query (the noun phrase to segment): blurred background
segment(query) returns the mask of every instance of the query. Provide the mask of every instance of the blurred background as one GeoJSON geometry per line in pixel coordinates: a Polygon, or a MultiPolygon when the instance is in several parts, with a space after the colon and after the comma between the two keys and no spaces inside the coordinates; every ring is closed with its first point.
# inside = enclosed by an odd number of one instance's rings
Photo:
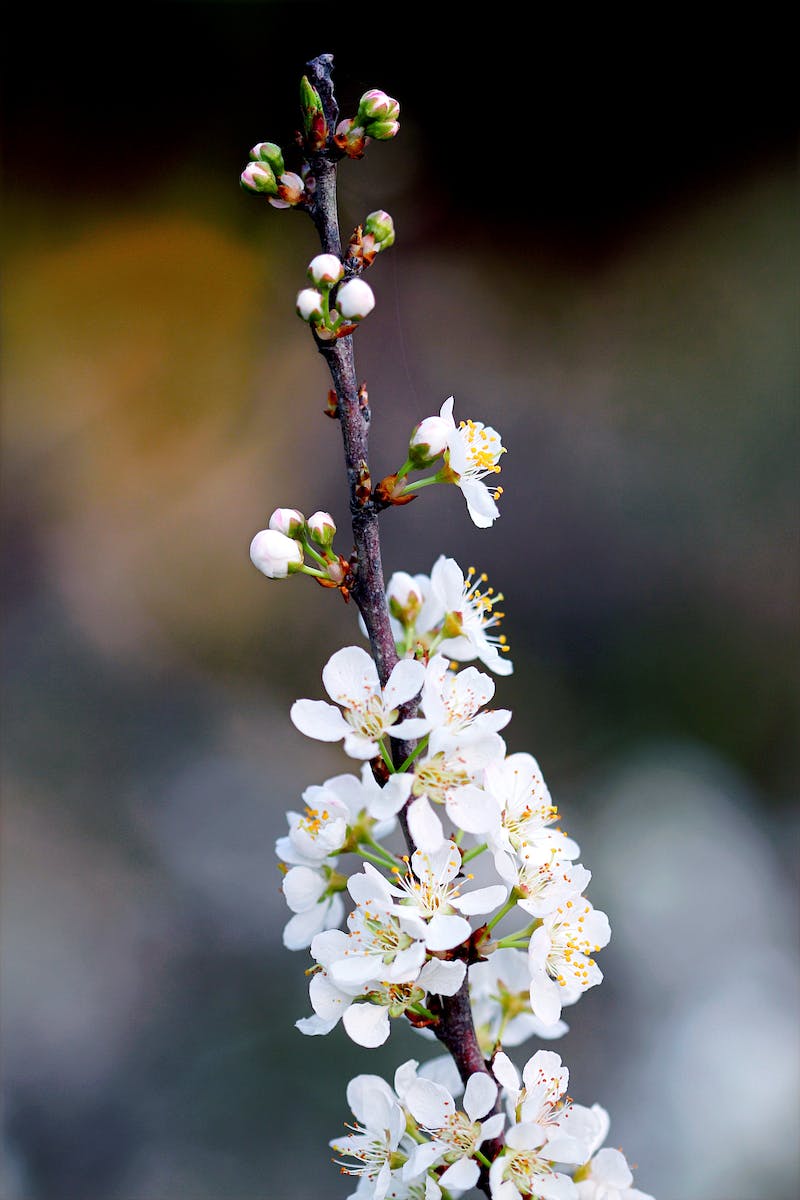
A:
{"type": "Polygon", "coordinates": [[[798,1193],[796,884],[797,558],[794,120],[777,34],[752,24],[704,35],[664,8],[645,27],[539,14],[526,26],[489,10],[474,19],[447,5],[369,11],[303,3],[185,3],[122,6],[114,33],[84,9],[26,13],[5,74],[6,237],[4,462],[6,579],[1,1031],[4,1087],[2,1200],[275,1200],[349,1195],[326,1146],[346,1118],[345,1081],[358,1071],[385,1072],[430,1048],[403,1028],[378,1052],[354,1047],[340,1029],[325,1039],[303,1039],[292,1022],[308,1012],[306,957],[281,948],[284,908],[272,846],[303,788],[348,768],[337,750],[304,740],[287,719],[293,698],[320,695],[320,669],[333,648],[359,640],[353,608],[301,578],[274,586],[249,565],[247,544],[276,505],[331,509],[343,529],[347,516],[338,428],[321,415],[329,381],[292,304],[316,245],[310,221],[240,192],[237,178],[256,140],[292,143],[298,78],[311,55],[333,50],[343,115],[374,85],[400,98],[402,133],[340,171],[344,229],[380,206],[393,213],[399,240],[369,273],[378,306],[357,336],[357,364],[373,402],[373,474],[397,468],[411,427],[454,393],[457,413],[496,425],[505,441],[502,518],[490,534],[472,527],[457,489],[430,491],[384,518],[385,568],[427,571],[442,551],[486,571],[503,592],[516,674],[498,684],[498,703],[515,708],[508,746],[535,753],[593,878],[590,898],[610,914],[614,938],[601,959],[606,981],[567,1013],[572,1030],[557,1047],[572,1070],[571,1095],[611,1110],[612,1138],[638,1166],[637,1185],[663,1200],[784,1200],[798,1193]]]}

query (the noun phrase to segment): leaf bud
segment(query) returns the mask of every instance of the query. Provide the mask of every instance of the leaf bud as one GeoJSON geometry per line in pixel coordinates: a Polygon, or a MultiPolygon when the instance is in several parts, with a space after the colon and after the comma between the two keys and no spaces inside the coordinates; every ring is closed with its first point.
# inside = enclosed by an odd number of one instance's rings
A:
{"type": "Polygon", "coordinates": [[[241,174],[240,179],[241,186],[246,190],[257,193],[276,194],[278,190],[277,182],[271,166],[265,162],[250,162],[241,174]]]}
{"type": "Polygon", "coordinates": [[[430,465],[442,456],[448,445],[448,436],[450,432],[448,425],[441,417],[432,416],[425,419],[416,426],[412,433],[409,445],[408,459],[416,469],[421,469],[430,465]]]}
{"type": "Polygon", "coordinates": [[[250,545],[250,556],[253,563],[263,574],[272,579],[282,579],[303,565],[303,552],[301,544],[277,530],[267,529],[256,534],[250,545]]]}
{"type": "Polygon", "coordinates": [[[310,322],[322,317],[323,296],[320,292],[312,288],[305,288],[298,293],[296,302],[297,314],[305,321],[310,322]]]}
{"type": "Polygon", "coordinates": [[[327,127],[324,116],[324,110],[319,93],[310,82],[307,76],[301,78],[300,93],[303,127],[310,150],[319,150],[324,147],[327,139],[327,127]]]}
{"type": "Polygon", "coordinates": [[[250,151],[250,160],[268,163],[276,177],[282,175],[286,169],[281,149],[277,144],[270,142],[259,142],[250,151]]]}
{"type": "Polygon", "coordinates": [[[356,119],[358,123],[367,126],[373,122],[396,121],[399,116],[400,108],[399,103],[380,89],[371,89],[362,95],[360,101],[356,119]]]}
{"type": "Polygon", "coordinates": [[[299,510],[290,508],[277,508],[269,518],[268,528],[279,532],[291,538],[296,538],[303,534],[305,526],[305,518],[299,510]]]}
{"type": "Polygon", "coordinates": [[[332,544],[336,531],[335,523],[329,512],[317,511],[307,520],[307,527],[310,535],[320,546],[328,547],[332,544]]]}
{"type": "Polygon", "coordinates": [[[324,253],[316,256],[308,266],[308,275],[318,286],[326,288],[338,282],[343,277],[344,269],[339,257],[332,254],[324,253]]]}
{"type": "Polygon", "coordinates": [[[383,210],[379,210],[368,215],[364,223],[363,230],[364,234],[373,237],[375,251],[391,247],[395,240],[395,231],[392,216],[383,210]]]}
{"type": "Polygon", "coordinates": [[[339,288],[336,299],[337,308],[344,318],[354,321],[362,320],[372,311],[375,305],[375,299],[371,288],[362,279],[350,279],[339,288]]]}

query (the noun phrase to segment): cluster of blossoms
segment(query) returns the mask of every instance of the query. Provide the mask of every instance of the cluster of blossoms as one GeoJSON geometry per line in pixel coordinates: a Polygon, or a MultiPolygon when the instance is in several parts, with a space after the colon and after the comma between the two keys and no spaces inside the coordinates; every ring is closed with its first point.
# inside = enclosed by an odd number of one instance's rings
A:
{"type": "MultiPolygon", "coordinates": [[[[388,1041],[394,1021],[409,1024],[424,1038],[440,1038],[455,1056],[398,1067],[392,1087],[375,1075],[358,1075],[346,1089],[355,1124],[332,1144],[343,1172],[359,1179],[351,1200],[445,1200],[476,1186],[495,1200],[652,1200],[632,1187],[632,1174],[621,1151],[602,1148],[610,1124],[603,1108],[575,1105],[567,1095],[568,1071],[551,1049],[534,1052],[520,1073],[505,1052],[533,1036],[552,1041],[567,1031],[561,1012],[603,979],[594,957],[610,940],[609,920],[584,896],[591,878],[576,843],[559,828],[559,815],[535,758],[505,745],[511,711],[493,707],[494,679],[513,672],[506,636],[499,632],[503,599],[481,574],[442,554],[427,575],[392,574],[382,602],[383,580],[361,544],[348,558],[334,550],[336,527],[330,513],[278,508],[250,544],[251,561],[270,580],[303,573],[355,600],[382,667],[358,644],[333,652],[321,675],[327,699],[298,699],[289,714],[296,729],[309,738],[341,744],[354,769],[306,789],[276,846],[290,917],[282,934],[287,949],[310,951],[309,1014],[295,1023],[305,1035],[328,1035],[339,1023],[352,1041],[370,1049],[388,1041]],[[389,842],[401,826],[407,852],[397,852],[389,842]],[[448,1023],[457,1006],[463,1047],[448,1023]],[[365,577],[372,571],[370,600],[364,601],[365,577]]],[[[497,430],[477,420],[455,422],[453,397],[413,429],[403,465],[373,487],[366,459],[348,457],[352,509],[372,521],[388,506],[406,504],[433,483],[456,484],[477,528],[493,526],[502,489],[484,482],[499,472],[504,448],[497,430]],[[410,473],[436,470],[409,483],[410,473]]],[[[304,205],[317,220],[313,167],[327,170],[341,156],[360,157],[369,138],[389,140],[398,130],[398,103],[377,89],[363,94],[355,117],[339,122],[306,76],[301,83],[302,138],[309,156],[299,177],[287,174],[277,145],[259,142],[241,181],[279,207],[304,205]]],[[[338,236],[308,265],[309,285],[297,296],[297,309],[326,355],[354,372],[350,334],[374,306],[374,295],[359,274],[395,240],[392,218],[379,209],[357,228],[342,259],[338,236]]],[[[368,418],[364,386],[331,393],[327,414],[364,424],[368,418]]]]}

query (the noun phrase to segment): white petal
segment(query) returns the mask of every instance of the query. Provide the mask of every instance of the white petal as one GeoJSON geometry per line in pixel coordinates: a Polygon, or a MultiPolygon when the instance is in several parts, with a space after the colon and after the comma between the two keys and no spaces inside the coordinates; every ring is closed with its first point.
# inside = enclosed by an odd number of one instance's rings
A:
{"type": "Polygon", "coordinates": [[[417,1122],[429,1129],[439,1129],[443,1127],[448,1117],[456,1111],[455,1101],[446,1089],[430,1080],[419,1077],[409,1088],[405,1097],[405,1105],[417,1122]]]}
{"type": "Polygon", "coordinates": [[[406,740],[410,740],[420,738],[426,734],[430,729],[430,722],[422,718],[410,718],[399,722],[388,727],[387,732],[392,737],[406,740]]]}
{"type": "Polygon", "coordinates": [[[327,905],[321,904],[293,916],[286,925],[283,932],[283,945],[290,950],[304,949],[310,946],[314,938],[324,929],[328,910],[327,905]]]}
{"type": "Polygon", "coordinates": [[[282,890],[288,905],[293,912],[298,913],[304,912],[313,907],[317,903],[327,887],[327,880],[320,872],[304,866],[297,866],[289,870],[283,879],[282,890]]]}
{"type": "Polygon", "coordinates": [[[401,659],[393,668],[384,690],[384,706],[389,710],[397,708],[420,693],[425,677],[425,668],[422,663],[408,659],[401,659]]]}
{"type": "Polygon", "coordinates": [[[442,404],[439,414],[441,418],[449,423],[452,422],[455,428],[455,425],[453,415],[454,401],[454,397],[450,396],[442,404]]]}
{"type": "Polygon", "coordinates": [[[361,705],[371,696],[379,692],[380,687],[377,669],[373,660],[369,653],[361,647],[345,647],[333,654],[323,670],[322,676],[323,684],[330,697],[345,708],[352,708],[361,705]]]}
{"type": "Polygon", "coordinates": [[[495,1055],[492,1065],[492,1069],[496,1079],[507,1090],[515,1095],[520,1091],[520,1079],[516,1068],[510,1059],[504,1052],[500,1051],[495,1055]]]}
{"type": "Polygon", "coordinates": [[[376,756],[380,752],[377,743],[356,733],[348,725],[348,732],[344,740],[344,750],[351,757],[363,761],[376,756]]]}
{"type": "Polygon", "coordinates": [[[491,886],[473,891],[453,901],[453,905],[463,914],[467,915],[484,914],[488,913],[499,907],[505,902],[508,896],[508,888],[501,885],[491,885],[491,886]]]}
{"type": "Polygon", "coordinates": [[[416,847],[420,850],[431,852],[437,850],[444,841],[444,834],[441,822],[428,801],[427,797],[423,796],[410,803],[407,813],[409,831],[416,847]]]}
{"type": "Polygon", "coordinates": [[[505,1125],[505,1115],[500,1113],[490,1117],[482,1123],[481,1141],[489,1140],[499,1137],[505,1125]]]}
{"type": "Polygon", "coordinates": [[[420,1066],[418,1072],[421,1077],[428,1078],[441,1085],[454,1097],[460,1096],[465,1088],[453,1059],[449,1054],[442,1054],[420,1066]]]}
{"type": "Polygon", "coordinates": [[[290,711],[290,718],[297,729],[305,735],[319,740],[333,742],[342,739],[351,728],[337,708],[323,701],[300,699],[293,704],[290,711]]]}
{"type": "Polygon", "coordinates": [[[309,988],[309,996],[314,1013],[323,1020],[337,1022],[341,1017],[343,1012],[350,1003],[350,998],[336,987],[325,973],[319,972],[312,976],[309,988]]]}
{"type": "Polygon", "coordinates": [[[489,832],[499,825],[501,812],[495,799],[482,789],[469,784],[459,788],[448,797],[446,808],[448,814],[455,824],[467,832],[481,835],[489,832]]]}
{"type": "Polygon", "coordinates": [[[424,987],[427,992],[438,995],[455,995],[463,983],[466,973],[466,965],[462,960],[446,961],[435,958],[428,961],[423,968],[418,978],[419,987],[424,987]]]}
{"type": "Polygon", "coordinates": [[[343,1016],[343,1024],[350,1038],[358,1044],[369,1048],[373,1048],[383,1044],[389,1038],[390,1028],[388,1008],[368,1003],[352,1005],[343,1016]]]}
{"type": "Polygon", "coordinates": [[[295,1022],[295,1027],[302,1033],[308,1036],[317,1036],[324,1035],[331,1031],[338,1022],[338,1018],[334,1020],[325,1020],[316,1016],[310,1016],[312,1017],[302,1018],[295,1022]]]}
{"type": "Polygon", "coordinates": [[[500,512],[487,487],[482,481],[473,479],[462,479],[459,484],[466,501],[470,517],[477,528],[489,528],[499,516],[500,512]]]}
{"type": "Polygon", "coordinates": [[[380,1105],[382,1119],[386,1119],[388,1112],[397,1101],[392,1089],[382,1077],[371,1074],[361,1074],[351,1079],[347,1085],[346,1094],[348,1105],[359,1122],[369,1129],[378,1127],[373,1122],[376,1106],[380,1105]]]}
{"type": "Polygon", "coordinates": [[[560,1019],[562,1006],[559,985],[552,980],[544,973],[537,973],[531,984],[530,994],[531,1004],[534,1015],[538,1017],[547,1025],[552,1025],[560,1019]]]}
{"type": "Polygon", "coordinates": [[[472,934],[472,929],[468,921],[461,917],[452,915],[436,914],[428,924],[426,944],[430,951],[451,949],[465,941],[472,934]]]}
{"type": "Polygon", "coordinates": [[[465,1190],[474,1187],[480,1175],[480,1170],[477,1163],[471,1158],[462,1157],[450,1166],[439,1178],[440,1185],[447,1189],[465,1190]]]}
{"type": "Polygon", "coordinates": [[[467,1082],[464,1095],[463,1108],[472,1121],[478,1120],[487,1114],[494,1104],[497,1097],[497,1084],[489,1075],[483,1072],[474,1072],[467,1082]]]}
{"type": "Polygon", "coordinates": [[[446,1147],[439,1142],[434,1141],[416,1145],[409,1159],[404,1165],[402,1174],[404,1181],[413,1180],[427,1171],[446,1151],[446,1147]]]}
{"type": "MultiPolygon", "coordinates": [[[[385,786],[381,788],[376,787],[375,792],[370,794],[367,808],[368,814],[379,821],[383,821],[398,813],[409,797],[413,783],[413,774],[406,772],[404,773],[391,775],[385,786]]],[[[369,770],[369,766],[364,769],[369,770]]]]}

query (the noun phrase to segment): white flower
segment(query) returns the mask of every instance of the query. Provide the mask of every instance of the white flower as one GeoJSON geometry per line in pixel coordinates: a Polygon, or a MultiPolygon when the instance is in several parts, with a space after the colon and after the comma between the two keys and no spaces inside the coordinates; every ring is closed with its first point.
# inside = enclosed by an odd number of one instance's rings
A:
{"type": "Polygon", "coordinates": [[[307,948],[319,933],[339,925],[344,914],[342,898],[338,893],[329,894],[330,880],[326,871],[304,866],[295,866],[288,871],[282,882],[282,890],[288,905],[294,914],[285,927],[283,934],[283,942],[287,949],[294,950],[307,948]]]}
{"type": "Polygon", "coordinates": [[[542,917],[551,913],[570,899],[581,895],[591,880],[591,873],[582,866],[556,860],[542,863],[525,858],[517,864],[516,873],[511,877],[500,874],[508,882],[515,886],[521,895],[517,902],[520,907],[535,917],[542,917]]]}
{"type": "Polygon", "coordinates": [[[464,745],[467,741],[504,728],[511,719],[511,710],[504,709],[487,712],[479,711],[494,697],[495,685],[491,678],[473,667],[455,673],[450,670],[448,660],[444,655],[438,654],[429,660],[422,692],[421,706],[429,730],[437,733],[436,745],[441,749],[464,745]]]}
{"type": "Polygon", "coordinates": [[[414,1178],[441,1160],[448,1164],[446,1170],[437,1179],[441,1187],[460,1190],[474,1187],[480,1175],[480,1168],[473,1155],[484,1141],[499,1136],[505,1123],[504,1114],[496,1114],[485,1121],[481,1121],[493,1108],[497,1095],[497,1085],[489,1075],[475,1071],[468,1080],[464,1094],[463,1110],[458,1110],[452,1095],[445,1087],[428,1079],[417,1078],[404,1093],[402,1101],[422,1130],[432,1137],[433,1141],[417,1145],[403,1169],[404,1178],[414,1178]]]}
{"type": "Polygon", "coordinates": [[[375,305],[375,299],[374,294],[370,286],[362,280],[353,278],[349,280],[339,287],[336,297],[336,306],[341,315],[348,320],[360,320],[366,317],[373,309],[375,305]]]}
{"type": "Polygon", "coordinates": [[[285,579],[292,570],[303,563],[303,551],[301,545],[293,539],[276,530],[268,529],[257,533],[251,541],[250,550],[250,558],[254,565],[270,579],[285,579]]]}
{"type": "Polygon", "coordinates": [[[491,954],[486,961],[476,962],[469,967],[470,997],[475,1025],[481,1047],[486,1057],[490,1057],[498,1042],[510,1047],[518,1045],[533,1036],[543,1039],[553,1039],[561,1036],[569,1030],[563,1020],[547,1026],[530,1011],[530,976],[526,951],[509,948],[500,948],[491,954]]]}
{"type": "Polygon", "coordinates": [[[593,908],[589,902],[582,898],[575,901],[568,900],[553,913],[544,917],[542,925],[534,931],[528,949],[528,959],[531,976],[531,1005],[533,1013],[549,1024],[559,1020],[563,1003],[573,1002],[586,990],[602,981],[602,973],[590,956],[607,944],[610,938],[610,928],[606,914],[593,908]]]}
{"type": "Polygon", "coordinates": [[[415,766],[412,793],[416,798],[408,808],[409,829],[419,850],[435,851],[444,838],[441,822],[429,804],[444,805],[449,819],[458,827],[467,832],[481,835],[487,834],[498,826],[500,819],[499,805],[494,797],[478,786],[489,764],[503,758],[506,745],[497,733],[485,733],[464,744],[443,750],[439,749],[438,733],[433,733],[429,745],[429,754],[415,766]]]}
{"type": "Polygon", "coordinates": [[[314,257],[308,267],[308,274],[315,284],[323,286],[331,286],[342,278],[344,271],[343,265],[337,256],[323,253],[314,257]]]}
{"type": "Polygon", "coordinates": [[[290,508],[277,508],[271,515],[268,522],[268,528],[279,532],[291,538],[296,538],[303,532],[305,524],[305,518],[299,510],[290,508]]]}
{"type": "Polygon", "coordinates": [[[430,629],[444,617],[444,631],[447,637],[440,647],[440,652],[457,661],[470,661],[477,658],[497,675],[510,675],[513,671],[513,664],[504,657],[508,652],[505,636],[487,632],[500,624],[504,614],[494,609],[503,599],[502,593],[495,593],[493,588],[480,589],[487,581],[485,574],[477,577],[474,568],[469,568],[466,578],[455,560],[441,556],[432,568],[430,594],[417,626],[423,630],[430,629]]]}
{"type": "Polygon", "coordinates": [[[376,1200],[384,1200],[391,1180],[391,1160],[406,1132],[406,1118],[394,1092],[384,1080],[375,1075],[359,1075],[348,1083],[347,1092],[348,1103],[356,1119],[356,1124],[346,1126],[354,1132],[343,1137],[331,1140],[330,1145],[337,1153],[356,1160],[358,1164],[340,1163],[343,1173],[365,1178],[373,1185],[371,1196],[376,1200]]]}
{"type": "Polygon", "coordinates": [[[491,1200],[522,1200],[533,1196],[538,1200],[578,1200],[578,1193],[572,1179],[568,1176],[555,1170],[554,1161],[549,1155],[546,1138],[539,1126],[532,1122],[513,1125],[505,1134],[505,1149],[492,1163],[489,1174],[491,1200]]]}
{"type": "Polygon", "coordinates": [[[495,798],[501,813],[500,822],[489,839],[501,877],[510,877],[516,872],[516,855],[532,861],[547,862],[555,859],[575,859],[580,852],[575,842],[550,826],[559,819],[557,807],[552,804],[551,797],[536,760],[526,752],[509,755],[503,762],[489,763],[484,776],[484,788],[495,798]]]}
{"type": "Polygon", "coordinates": [[[603,1138],[605,1130],[600,1114],[606,1115],[598,1106],[598,1112],[575,1104],[565,1095],[569,1080],[569,1073],[558,1054],[551,1051],[539,1050],[527,1062],[523,1070],[522,1087],[515,1067],[504,1052],[496,1054],[493,1064],[494,1074],[504,1089],[510,1115],[519,1122],[536,1124],[547,1141],[546,1156],[554,1161],[575,1164],[583,1163],[591,1154],[599,1136],[603,1138]]]}
{"type": "Polygon", "coordinates": [[[423,938],[429,951],[452,949],[470,936],[473,930],[464,916],[489,913],[505,902],[509,890],[503,886],[494,885],[461,895],[460,886],[452,882],[461,871],[461,852],[454,842],[443,842],[438,849],[430,853],[417,850],[411,858],[410,871],[404,876],[396,875],[396,885],[390,885],[375,871],[370,876],[377,884],[379,879],[391,895],[402,901],[395,909],[403,927],[423,938]]]}
{"type": "Polygon", "coordinates": [[[454,397],[450,397],[443,403],[439,416],[448,426],[448,464],[457,477],[457,484],[465,498],[469,514],[476,526],[480,528],[488,528],[500,514],[495,501],[502,492],[502,487],[491,490],[481,481],[488,475],[500,473],[499,460],[505,451],[498,432],[480,422],[462,421],[457,427],[453,418],[454,397]]]}
{"type": "Polygon", "coordinates": [[[303,320],[309,322],[322,316],[323,298],[320,292],[312,288],[304,288],[298,294],[296,300],[296,306],[298,314],[303,320]]]}
{"type": "Polygon", "coordinates": [[[344,739],[344,749],[351,757],[367,760],[379,753],[378,741],[386,735],[402,738],[418,736],[424,723],[416,718],[397,723],[398,708],[419,693],[424,681],[424,667],[418,662],[403,659],[395,665],[385,687],[381,689],[376,667],[370,655],[360,647],[347,647],[333,654],[323,671],[323,683],[329,696],[345,709],[344,715],[334,706],[323,701],[299,700],[292,705],[290,716],[295,726],[309,737],[332,742],[344,739]]]}
{"type": "Polygon", "coordinates": [[[653,1200],[653,1197],[632,1187],[633,1177],[624,1155],[619,1150],[607,1148],[600,1151],[579,1173],[581,1177],[577,1184],[577,1190],[580,1200],[653,1200]]]}
{"type": "Polygon", "coordinates": [[[405,983],[413,982],[418,977],[426,956],[424,932],[417,928],[410,934],[395,914],[391,895],[378,882],[386,883],[378,873],[365,863],[365,871],[370,870],[375,877],[374,882],[369,874],[356,874],[349,880],[348,889],[356,902],[356,907],[347,918],[348,933],[341,942],[339,954],[325,965],[335,985],[345,987],[362,986],[368,982],[405,983]]]}

